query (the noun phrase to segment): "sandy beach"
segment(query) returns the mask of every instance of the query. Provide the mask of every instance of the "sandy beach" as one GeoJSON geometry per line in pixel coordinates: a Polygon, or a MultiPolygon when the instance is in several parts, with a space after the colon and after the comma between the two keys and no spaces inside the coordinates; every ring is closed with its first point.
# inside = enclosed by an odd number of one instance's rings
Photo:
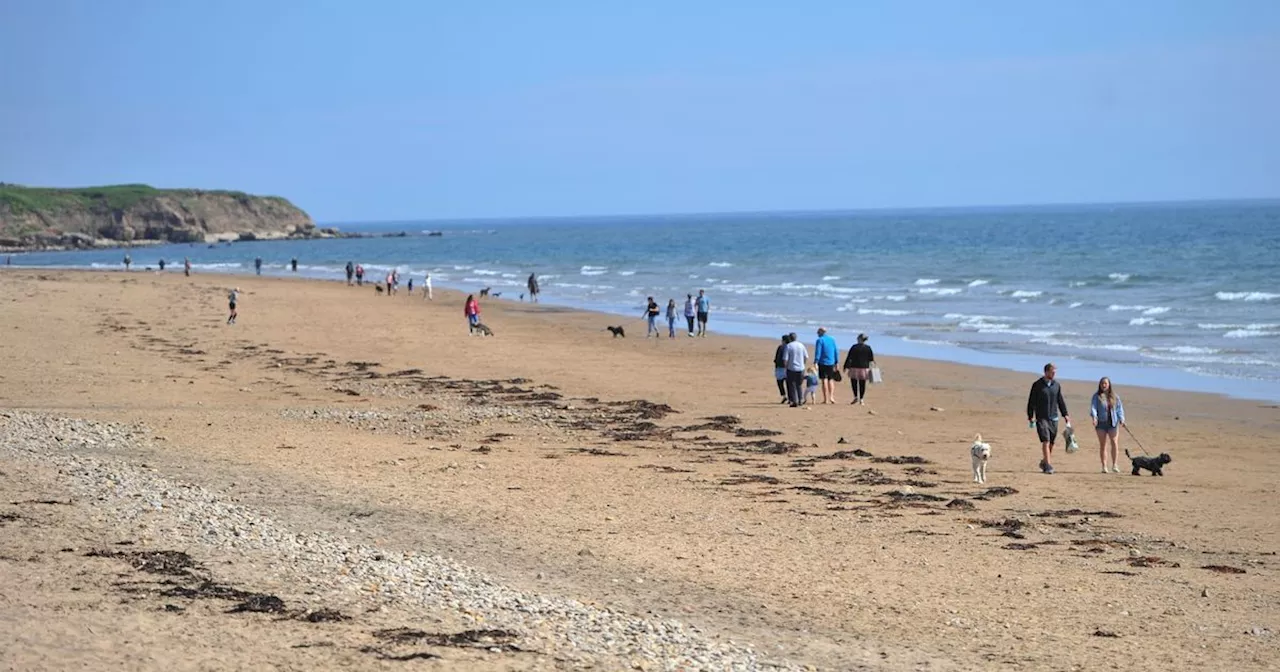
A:
{"type": "MultiPolygon", "coordinates": [[[[645,339],[643,321],[502,299],[481,303],[492,338],[468,337],[459,293],[437,290],[435,301],[318,281],[230,276],[0,269],[0,666],[10,670],[117,669],[530,669],[1271,670],[1280,647],[1279,407],[1261,402],[1115,384],[1144,448],[1174,456],[1163,478],[1100,473],[1094,432],[1081,431],[1081,452],[1056,455],[1057,475],[1043,476],[1023,409],[1036,371],[1019,373],[876,354],[886,378],[859,408],[841,384],[836,405],[793,410],[778,404],[772,361],[775,341],[715,334],[703,339],[645,339]],[[976,432],[993,446],[987,484],[972,483],[968,448],[976,432]],[[226,293],[241,288],[238,324],[226,326],[226,293]],[[630,337],[612,339],[604,326],[622,323],[630,337]]],[[[1066,381],[1067,403],[1078,426],[1086,428],[1092,383],[1066,381]]],[[[834,333],[843,353],[857,334],[834,333]]]]}

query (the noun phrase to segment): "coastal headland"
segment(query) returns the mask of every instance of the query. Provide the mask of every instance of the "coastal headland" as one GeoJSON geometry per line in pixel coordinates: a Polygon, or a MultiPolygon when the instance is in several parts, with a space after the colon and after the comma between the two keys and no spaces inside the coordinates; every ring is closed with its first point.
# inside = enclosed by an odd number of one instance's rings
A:
{"type": "Polygon", "coordinates": [[[338,235],[335,229],[318,229],[308,214],[282,197],[251,195],[234,191],[186,189],[160,189],[140,184],[79,188],[41,188],[0,183],[0,250],[55,249],[75,249],[137,245],[290,238],[331,237],[338,235]]]}
{"type": "MultiPolygon", "coordinates": [[[[906,358],[876,351],[886,380],[857,408],[841,385],[838,404],[793,410],[779,404],[772,373],[773,341],[713,333],[706,339],[657,339],[612,337],[604,328],[626,318],[503,299],[480,304],[493,338],[468,337],[460,293],[437,289],[435,301],[315,280],[144,273],[0,269],[0,664],[15,669],[327,668],[394,669],[408,659],[432,669],[992,669],[1261,670],[1273,667],[1280,624],[1279,411],[1275,404],[1115,384],[1144,450],[1174,456],[1163,477],[1100,473],[1093,432],[1081,430],[1079,453],[1057,455],[1055,476],[1039,473],[1037,441],[1025,424],[1026,393],[1036,375],[906,358]],[[977,432],[993,447],[987,484],[972,483],[968,447],[977,432]],[[239,286],[239,324],[225,326],[227,291],[239,286]]],[[[1065,382],[1068,406],[1078,427],[1087,428],[1091,383],[1065,382]]],[[[834,333],[843,353],[856,334],[834,333]]],[[[1141,455],[1130,434],[1120,444],[1141,455]]]]}

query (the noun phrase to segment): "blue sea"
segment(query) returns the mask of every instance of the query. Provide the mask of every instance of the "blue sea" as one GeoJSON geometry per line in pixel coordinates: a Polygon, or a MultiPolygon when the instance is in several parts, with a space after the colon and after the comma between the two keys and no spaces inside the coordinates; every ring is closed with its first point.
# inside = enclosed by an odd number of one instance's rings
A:
{"type": "MultiPolygon", "coordinates": [[[[176,273],[187,255],[198,272],[251,273],[253,258],[262,256],[267,274],[287,274],[288,259],[297,256],[301,275],[340,280],[347,260],[362,263],[374,279],[395,268],[419,282],[429,270],[436,286],[472,291],[489,286],[505,300],[518,300],[530,271],[540,275],[544,302],[638,316],[649,294],[662,303],[705,288],[712,302],[712,331],[774,337],[791,329],[809,336],[815,326],[826,325],[846,348],[858,332],[867,332],[877,352],[1000,367],[1037,374],[1045,360],[1057,361],[1062,377],[1088,380],[1110,374],[1117,384],[1204,391],[1255,399],[1280,400],[1280,201],[1124,205],[599,217],[338,224],[346,231],[408,233],[403,237],[160,246],[131,250],[136,267],[153,266],[163,257],[176,273]]],[[[121,250],[14,254],[14,265],[120,269],[121,250]]]]}

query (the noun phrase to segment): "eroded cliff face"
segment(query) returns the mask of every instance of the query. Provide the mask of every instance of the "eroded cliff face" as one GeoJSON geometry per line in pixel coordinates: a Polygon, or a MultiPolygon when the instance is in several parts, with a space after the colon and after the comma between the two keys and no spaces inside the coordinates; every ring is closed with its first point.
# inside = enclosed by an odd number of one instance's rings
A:
{"type": "Polygon", "coordinates": [[[307,214],[284,199],[222,192],[161,191],[123,207],[113,207],[108,199],[81,198],[70,202],[43,203],[38,207],[0,200],[0,248],[86,247],[169,242],[212,242],[225,240],[328,236],[328,232],[321,233],[307,214]]]}

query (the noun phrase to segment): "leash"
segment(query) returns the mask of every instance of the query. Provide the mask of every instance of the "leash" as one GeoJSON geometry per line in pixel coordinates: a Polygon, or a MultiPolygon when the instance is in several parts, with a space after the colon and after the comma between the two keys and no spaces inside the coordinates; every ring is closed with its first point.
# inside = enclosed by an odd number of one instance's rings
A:
{"type": "Polygon", "coordinates": [[[1124,427],[1129,435],[1140,449],[1144,455],[1150,457],[1150,453],[1147,452],[1141,443],[1128,427],[1127,424],[1124,427]]]}

